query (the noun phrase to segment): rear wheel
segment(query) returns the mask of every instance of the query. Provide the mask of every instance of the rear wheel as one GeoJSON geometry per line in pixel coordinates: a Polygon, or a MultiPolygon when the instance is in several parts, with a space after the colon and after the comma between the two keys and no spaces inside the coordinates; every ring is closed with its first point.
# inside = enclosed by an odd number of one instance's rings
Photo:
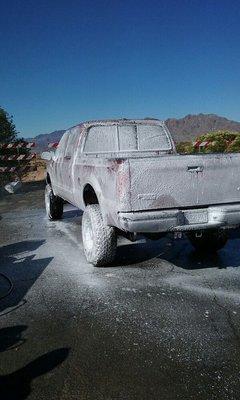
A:
{"type": "Polygon", "coordinates": [[[196,231],[190,232],[188,233],[188,237],[191,243],[195,248],[196,250],[200,251],[215,252],[219,250],[224,247],[227,242],[229,237],[227,232],[223,230],[208,230],[204,231],[196,231]]]}
{"type": "Polygon", "coordinates": [[[46,211],[47,215],[50,220],[57,220],[62,218],[63,212],[63,200],[59,197],[54,195],[52,188],[49,184],[47,184],[45,190],[45,203],[46,211]]]}
{"type": "Polygon", "coordinates": [[[82,235],[84,250],[87,261],[95,266],[105,266],[109,264],[114,260],[116,252],[117,242],[117,237],[115,228],[106,225],[103,220],[99,205],[88,205],[85,210],[83,215],[82,222],[82,235]]]}

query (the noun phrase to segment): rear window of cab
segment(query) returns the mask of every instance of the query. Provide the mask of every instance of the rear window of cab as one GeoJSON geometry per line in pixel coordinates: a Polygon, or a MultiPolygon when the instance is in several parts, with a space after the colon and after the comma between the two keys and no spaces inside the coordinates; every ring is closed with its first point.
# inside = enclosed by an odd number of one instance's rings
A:
{"type": "Polygon", "coordinates": [[[172,148],[170,140],[167,135],[164,127],[160,125],[134,124],[129,125],[124,125],[96,126],[91,127],[88,131],[84,147],[84,152],[87,153],[112,152],[117,152],[121,151],[125,152],[130,151],[132,152],[137,151],[167,151],[172,148]]]}

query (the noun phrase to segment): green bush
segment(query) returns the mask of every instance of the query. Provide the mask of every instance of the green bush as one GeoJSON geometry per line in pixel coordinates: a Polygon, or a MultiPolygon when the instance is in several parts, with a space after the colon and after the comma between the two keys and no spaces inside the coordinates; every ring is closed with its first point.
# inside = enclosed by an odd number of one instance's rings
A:
{"type": "Polygon", "coordinates": [[[183,154],[190,154],[194,152],[194,148],[193,143],[189,142],[181,142],[176,144],[176,149],[178,153],[183,154]]]}
{"type": "Polygon", "coordinates": [[[227,152],[240,152],[240,134],[238,134],[235,139],[235,140],[230,143],[227,148],[227,152]]]}
{"type": "Polygon", "coordinates": [[[225,153],[234,152],[240,152],[240,132],[222,131],[214,131],[201,135],[195,139],[195,142],[199,141],[202,142],[210,142],[206,147],[193,147],[193,143],[187,142],[181,142],[177,144],[177,151],[184,154],[205,153],[220,153],[227,152],[225,153]]]}

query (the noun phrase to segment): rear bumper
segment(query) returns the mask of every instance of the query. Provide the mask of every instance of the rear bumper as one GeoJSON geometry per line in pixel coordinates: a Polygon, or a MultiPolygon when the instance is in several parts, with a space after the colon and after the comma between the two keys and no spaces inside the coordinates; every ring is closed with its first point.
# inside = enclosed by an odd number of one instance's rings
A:
{"type": "Polygon", "coordinates": [[[240,225],[240,202],[233,205],[211,206],[207,208],[196,209],[178,210],[177,209],[171,210],[132,212],[121,212],[118,214],[120,229],[131,232],[157,232],[186,231],[206,229],[217,228],[219,227],[232,228],[236,227],[240,225]]]}

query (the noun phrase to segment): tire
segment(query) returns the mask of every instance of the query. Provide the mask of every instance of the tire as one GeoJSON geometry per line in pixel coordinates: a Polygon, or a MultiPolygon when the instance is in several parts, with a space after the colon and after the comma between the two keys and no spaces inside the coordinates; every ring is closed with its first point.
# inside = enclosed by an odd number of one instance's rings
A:
{"type": "Polygon", "coordinates": [[[50,185],[48,184],[47,183],[45,190],[45,203],[46,211],[47,215],[50,220],[57,220],[62,218],[63,212],[63,200],[59,197],[54,195],[53,191],[50,185]]]}
{"type": "Polygon", "coordinates": [[[116,253],[117,241],[117,237],[115,228],[106,225],[103,220],[99,205],[88,205],[85,210],[83,215],[82,222],[82,236],[84,251],[87,261],[95,266],[105,266],[113,262],[116,253]]]}
{"type": "Polygon", "coordinates": [[[211,252],[215,252],[219,250],[224,247],[228,240],[228,234],[226,231],[222,230],[207,230],[205,231],[196,231],[188,233],[188,237],[190,241],[193,246],[198,251],[211,252]],[[201,235],[202,236],[197,236],[197,235],[201,235]]]}

